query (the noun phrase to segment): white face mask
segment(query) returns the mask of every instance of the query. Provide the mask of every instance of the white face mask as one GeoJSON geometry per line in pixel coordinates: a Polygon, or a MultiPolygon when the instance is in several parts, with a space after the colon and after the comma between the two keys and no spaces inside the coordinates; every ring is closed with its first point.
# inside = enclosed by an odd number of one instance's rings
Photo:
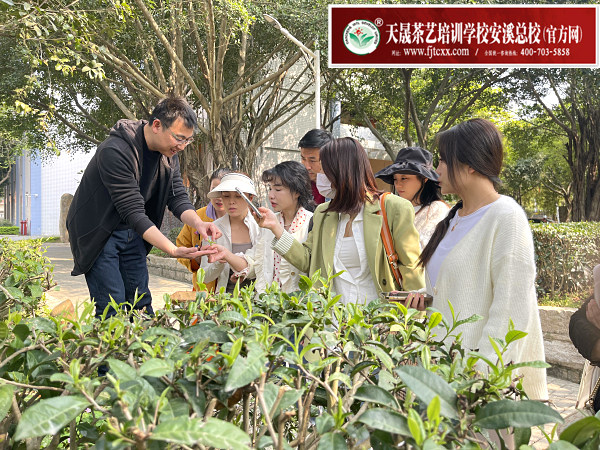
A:
{"type": "Polygon", "coordinates": [[[324,173],[317,173],[316,182],[316,187],[320,194],[327,198],[331,199],[335,197],[336,190],[332,188],[331,183],[324,173]]]}

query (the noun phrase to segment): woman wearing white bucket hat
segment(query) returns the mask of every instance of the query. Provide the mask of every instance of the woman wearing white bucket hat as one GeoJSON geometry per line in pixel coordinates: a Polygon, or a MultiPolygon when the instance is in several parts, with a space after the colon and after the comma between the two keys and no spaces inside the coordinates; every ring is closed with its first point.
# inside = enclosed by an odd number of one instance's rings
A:
{"type": "MultiPolygon", "coordinates": [[[[268,184],[270,203],[281,226],[300,242],[304,242],[307,237],[314,207],[309,174],[306,168],[297,161],[285,161],[263,172],[262,181],[268,184]]],[[[269,230],[263,229],[258,244],[250,250],[242,257],[235,255],[219,246],[213,246],[219,251],[208,259],[224,259],[238,271],[248,268],[248,276],[256,279],[255,290],[258,294],[264,292],[276,281],[282,291],[287,293],[298,290],[301,275],[307,274],[299,270],[273,250],[270,245],[274,237],[273,233],[269,230]]]]}
{"type": "MultiPolygon", "coordinates": [[[[236,187],[252,200],[256,195],[254,184],[249,177],[241,173],[231,173],[226,175],[221,179],[221,183],[208,193],[208,198],[220,197],[227,213],[224,217],[218,219],[213,223],[222,231],[222,236],[216,240],[216,243],[226,255],[242,255],[253,247],[259,240],[260,230],[256,222],[252,217],[247,204],[240,194],[236,192],[236,187]]],[[[243,268],[227,262],[227,258],[223,257],[216,260],[212,258],[202,260],[201,268],[205,271],[205,282],[217,280],[216,291],[223,287],[228,292],[232,293],[238,278],[243,278],[240,287],[250,282],[244,279],[245,275],[243,268]]]]}

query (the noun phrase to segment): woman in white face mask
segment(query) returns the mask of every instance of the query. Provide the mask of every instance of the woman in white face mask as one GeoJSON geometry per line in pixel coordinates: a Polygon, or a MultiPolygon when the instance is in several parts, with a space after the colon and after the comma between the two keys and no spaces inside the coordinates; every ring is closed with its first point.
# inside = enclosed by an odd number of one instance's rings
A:
{"type": "MultiPolygon", "coordinates": [[[[381,238],[383,220],[380,214],[380,195],[364,148],[353,138],[335,139],[320,149],[320,159],[324,178],[319,176],[323,196],[332,197],[331,201],[318,206],[313,216],[313,227],[304,243],[300,243],[282,227],[277,217],[268,208],[259,208],[264,217],[258,221],[259,225],[270,230],[276,238],[272,245],[274,250],[299,269],[311,275],[319,270],[324,277],[328,272],[343,273],[333,280],[334,291],[342,296],[342,301],[346,303],[353,302],[365,303],[376,299],[380,293],[400,289],[394,279],[381,238]]],[[[414,225],[414,209],[409,201],[395,196],[388,196],[385,201],[388,223],[399,259],[399,265],[403,280],[403,289],[416,290],[424,287],[423,271],[416,265],[420,250],[418,233],[414,225]]]]}
{"type": "Polygon", "coordinates": [[[332,188],[330,181],[324,173],[318,173],[316,180],[316,186],[320,194],[324,196],[327,200],[332,200],[335,196],[335,189],[332,188]]]}

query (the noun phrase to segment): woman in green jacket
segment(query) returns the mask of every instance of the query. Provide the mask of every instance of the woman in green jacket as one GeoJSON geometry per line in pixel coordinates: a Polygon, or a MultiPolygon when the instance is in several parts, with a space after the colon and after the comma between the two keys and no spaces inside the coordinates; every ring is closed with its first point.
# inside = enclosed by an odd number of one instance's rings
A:
{"type": "Polygon", "coordinates": [[[387,196],[385,202],[389,226],[399,260],[404,286],[396,285],[381,238],[382,219],[378,189],[365,151],[359,142],[351,138],[340,138],[332,141],[320,149],[322,171],[331,184],[332,200],[318,206],[313,217],[313,227],[305,242],[301,244],[285,231],[271,210],[264,208],[259,208],[264,217],[258,221],[260,226],[271,230],[276,235],[271,247],[298,269],[311,275],[319,270],[324,277],[329,271],[342,274],[333,279],[333,291],[342,295],[342,302],[365,303],[376,299],[380,293],[399,289],[416,290],[424,287],[423,271],[416,265],[420,253],[419,236],[414,224],[414,210],[410,202],[397,196],[387,196]]]}

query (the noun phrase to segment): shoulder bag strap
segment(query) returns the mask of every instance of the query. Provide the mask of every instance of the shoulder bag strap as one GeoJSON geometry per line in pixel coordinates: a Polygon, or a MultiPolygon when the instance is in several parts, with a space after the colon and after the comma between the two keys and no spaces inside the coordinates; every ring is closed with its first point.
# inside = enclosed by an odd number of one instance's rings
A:
{"type": "Polygon", "coordinates": [[[385,206],[385,197],[391,193],[387,192],[380,196],[380,205],[383,222],[381,231],[381,235],[387,258],[393,275],[399,287],[402,288],[402,276],[399,269],[398,262],[399,259],[394,247],[393,239],[389,227],[385,206]]]}

